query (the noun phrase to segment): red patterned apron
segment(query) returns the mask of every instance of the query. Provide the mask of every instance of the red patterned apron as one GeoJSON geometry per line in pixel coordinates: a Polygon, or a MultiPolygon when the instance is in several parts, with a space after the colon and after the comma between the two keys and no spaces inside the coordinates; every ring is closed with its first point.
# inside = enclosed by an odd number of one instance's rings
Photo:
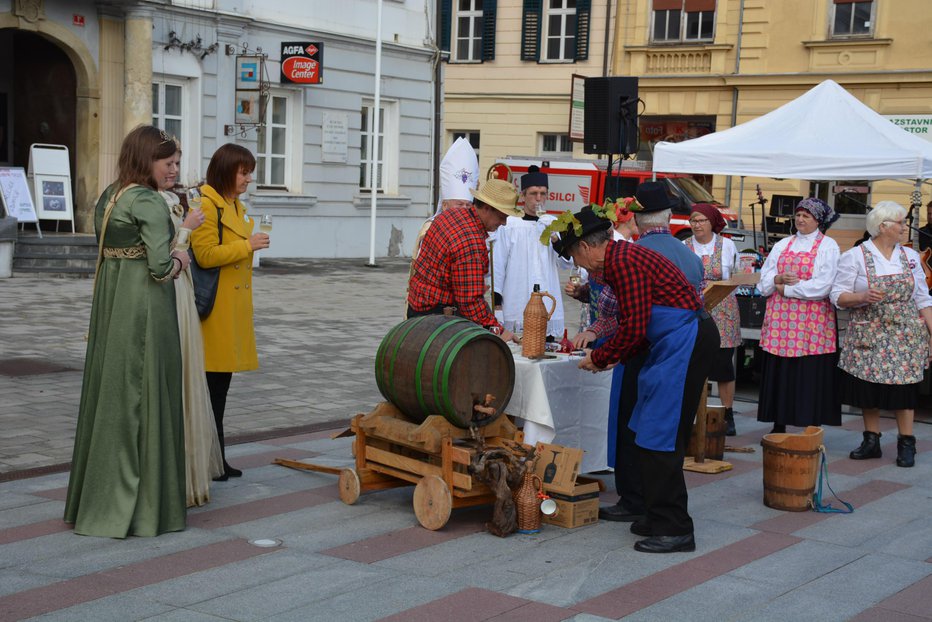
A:
{"type": "MultiPolygon", "coordinates": [[[[768,298],[761,334],[760,347],[772,355],[791,358],[836,352],[836,333],[835,310],[827,298],[813,301],[786,297],[776,291],[768,298]]],[[[777,272],[782,273],[789,271],[795,272],[801,281],[811,279],[818,249],[825,236],[820,232],[809,252],[792,252],[795,236],[778,259],[777,272]]]]}

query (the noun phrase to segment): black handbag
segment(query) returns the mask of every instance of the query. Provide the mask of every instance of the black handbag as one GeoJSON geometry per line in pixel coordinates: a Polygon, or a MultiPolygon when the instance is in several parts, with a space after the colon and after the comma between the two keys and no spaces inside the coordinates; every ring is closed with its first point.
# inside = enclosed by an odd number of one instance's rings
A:
{"type": "MultiPolygon", "coordinates": [[[[188,251],[190,259],[190,269],[193,285],[196,308],[201,319],[208,317],[212,310],[216,299],[220,273],[220,267],[204,268],[198,264],[193,249],[189,248],[188,251]]],[[[222,210],[218,209],[218,243],[222,244],[222,232],[223,228],[221,222],[222,210]]]]}

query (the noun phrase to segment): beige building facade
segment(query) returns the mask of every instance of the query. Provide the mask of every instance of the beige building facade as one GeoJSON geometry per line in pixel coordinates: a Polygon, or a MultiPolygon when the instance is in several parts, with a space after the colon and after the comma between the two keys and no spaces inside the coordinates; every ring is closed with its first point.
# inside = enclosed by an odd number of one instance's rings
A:
{"type": "Polygon", "coordinates": [[[581,146],[568,141],[570,92],[572,75],[596,76],[607,75],[611,68],[613,25],[606,20],[610,10],[613,15],[615,1],[563,0],[532,1],[512,0],[457,0],[453,2],[441,2],[441,45],[451,53],[444,69],[443,150],[459,135],[467,136],[478,151],[482,176],[497,158],[507,155],[555,157],[582,157],[581,146]]]}
{"type": "MultiPolygon", "coordinates": [[[[641,120],[642,157],[649,158],[651,145],[658,139],[679,140],[706,132],[725,129],[761,116],[796,98],[825,79],[835,80],[870,108],[932,141],[932,15],[925,0],[778,0],[621,0],[618,4],[612,74],[639,76],[639,94],[646,104],[641,120]]],[[[818,195],[844,214],[832,233],[843,246],[848,246],[864,232],[864,205],[887,199],[909,206],[911,185],[895,181],[832,180],[806,181],[745,178],[742,192],[740,179],[714,176],[713,194],[742,209],[746,225],[750,225],[748,204],[756,199],[754,188],[759,183],[765,197],[818,195]]],[[[928,185],[923,192],[923,205],[932,197],[928,185]]]]}
{"type": "MultiPolygon", "coordinates": [[[[874,110],[932,141],[932,13],[927,0],[619,0],[610,3],[592,2],[588,59],[579,61],[522,60],[529,7],[542,7],[547,26],[547,8],[560,2],[511,1],[497,2],[494,60],[467,62],[457,56],[455,32],[445,76],[444,121],[447,145],[457,132],[478,132],[481,167],[485,170],[496,158],[509,154],[543,156],[542,135],[567,132],[571,74],[602,76],[602,59],[609,58],[608,75],[638,77],[643,110],[639,120],[640,144],[639,159],[650,160],[653,146],[659,140],[677,141],[728,128],[766,114],[827,79],[833,79],[874,110]],[[612,32],[604,34],[606,16],[612,32]]],[[[765,197],[819,195],[845,214],[833,234],[846,246],[863,232],[864,204],[890,199],[908,206],[911,187],[903,182],[850,180],[801,181],[745,178],[742,191],[741,179],[716,176],[705,180],[716,197],[741,210],[747,226],[751,225],[749,203],[756,199],[754,188],[759,183],[765,197]]],[[[928,185],[923,191],[923,205],[932,198],[928,185]]],[[[572,155],[584,158],[578,143],[572,155]]]]}

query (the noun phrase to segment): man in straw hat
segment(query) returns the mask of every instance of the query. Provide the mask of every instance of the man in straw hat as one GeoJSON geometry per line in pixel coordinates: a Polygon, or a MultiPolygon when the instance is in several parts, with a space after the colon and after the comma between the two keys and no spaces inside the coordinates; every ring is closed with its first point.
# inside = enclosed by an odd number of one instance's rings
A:
{"type": "Polygon", "coordinates": [[[523,313],[535,285],[555,296],[555,307],[547,327],[547,335],[554,338],[561,338],[564,328],[564,316],[558,268],[569,269],[573,267],[569,261],[561,259],[551,246],[540,243],[541,233],[554,220],[554,216],[546,214],[538,215],[546,201],[548,189],[548,176],[532,164],[521,178],[522,197],[524,201],[524,211],[522,215],[508,218],[506,224],[493,234],[494,243],[493,278],[496,306],[501,305],[503,322],[506,328],[512,329],[523,320],[523,313]]]}
{"type": "Polygon", "coordinates": [[[703,309],[697,289],[669,259],[640,245],[613,241],[610,221],[600,218],[589,208],[573,215],[580,227],[568,226],[555,246],[562,255],[590,271],[602,274],[605,281],[615,292],[624,292],[618,299],[618,329],[607,342],[595,350],[589,350],[578,367],[594,372],[606,370],[648,349],[648,353],[638,378],[638,399],[629,425],[634,432],[645,507],[644,519],[632,523],[632,532],[646,537],[635,544],[635,549],[642,552],[663,553],[695,550],[694,528],[687,507],[687,493],[682,468],[685,451],[704,380],[703,360],[708,360],[719,346],[718,332],[713,321],[703,309]]]}
{"type": "Polygon", "coordinates": [[[488,233],[497,230],[508,218],[522,213],[516,206],[517,194],[512,184],[506,181],[494,179],[488,181],[477,191],[470,190],[475,202],[470,207],[445,211],[438,215],[424,237],[417,258],[413,261],[408,296],[408,317],[443,313],[445,307],[454,307],[457,314],[484,327],[499,331],[504,340],[515,340],[511,331],[505,331],[494,316],[485,298],[485,276],[489,269],[489,258],[486,243],[488,233]]]}

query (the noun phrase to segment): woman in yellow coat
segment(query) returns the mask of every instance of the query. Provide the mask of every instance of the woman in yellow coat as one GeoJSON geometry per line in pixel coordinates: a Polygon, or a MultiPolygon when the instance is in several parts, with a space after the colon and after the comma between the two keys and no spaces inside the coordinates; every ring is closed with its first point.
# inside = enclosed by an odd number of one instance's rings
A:
{"type": "Polygon", "coordinates": [[[241,476],[243,472],[230,466],[225,457],[223,422],[226,400],[233,372],[258,369],[253,321],[252,280],[252,260],[254,251],[269,247],[269,236],[264,233],[252,233],[254,221],[247,216],[244,205],[238,199],[251,181],[256,162],[254,157],[245,147],[226,143],[213,154],[207,170],[206,184],[201,187],[204,224],[192,232],[191,245],[198,263],[203,268],[221,267],[215,302],[209,315],[201,320],[208,388],[223,457],[224,472],[215,481],[241,476]]]}

